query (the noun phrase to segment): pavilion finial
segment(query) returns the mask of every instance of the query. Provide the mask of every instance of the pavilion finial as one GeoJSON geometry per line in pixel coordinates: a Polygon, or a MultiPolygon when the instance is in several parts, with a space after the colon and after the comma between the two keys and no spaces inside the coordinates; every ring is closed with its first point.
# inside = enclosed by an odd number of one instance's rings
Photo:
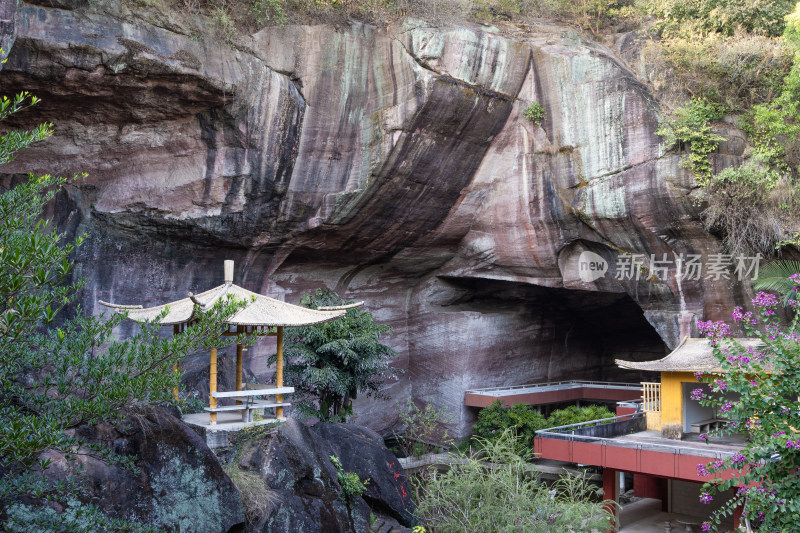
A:
{"type": "Polygon", "coordinates": [[[224,260],[224,283],[233,283],[234,261],[232,260],[224,260]]]}

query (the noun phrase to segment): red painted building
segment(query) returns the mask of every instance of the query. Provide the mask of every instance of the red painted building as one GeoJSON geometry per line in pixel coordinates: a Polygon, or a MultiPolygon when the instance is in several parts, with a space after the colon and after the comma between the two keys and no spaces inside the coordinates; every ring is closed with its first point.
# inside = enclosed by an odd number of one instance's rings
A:
{"type": "MultiPolygon", "coordinates": [[[[700,486],[709,479],[698,474],[698,465],[729,457],[740,450],[744,444],[740,437],[712,438],[708,444],[699,438],[699,433],[726,421],[698,405],[690,404],[689,389],[699,387],[692,373],[696,371],[711,372],[717,367],[709,344],[701,339],[688,339],[664,359],[644,363],[616,361],[622,367],[661,372],[661,383],[643,384],[643,408],[635,411],[629,407],[618,409],[618,416],[599,425],[595,422],[552,428],[537,432],[534,451],[542,458],[602,467],[605,498],[618,501],[620,489],[620,473],[632,473],[634,496],[661,499],[663,511],[705,519],[714,509],[699,503],[700,486]]],[[[734,519],[738,523],[738,512],[734,519]]]]}

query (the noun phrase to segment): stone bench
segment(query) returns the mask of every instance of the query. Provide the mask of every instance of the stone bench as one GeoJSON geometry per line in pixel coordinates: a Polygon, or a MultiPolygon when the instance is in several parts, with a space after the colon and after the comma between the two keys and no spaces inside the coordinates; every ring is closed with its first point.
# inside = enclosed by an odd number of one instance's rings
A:
{"type": "Polygon", "coordinates": [[[711,418],[703,420],[694,422],[690,424],[690,428],[692,432],[706,433],[712,430],[718,429],[729,422],[727,419],[717,418],[711,418]]]}
{"type": "Polygon", "coordinates": [[[257,410],[262,411],[266,408],[285,407],[290,406],[292,403],[258,399],[259,396],[280,395],[294,393],[294,387],[278,387],[270,385],[248,384],[243,384],[244,390],[237,391],[215,392],[211,394],[215,399],[227,398],[236,400],[243,403],[232,405],[212,407],[204,407],[205,411],[212,412],[235,411],[242,411],[242,422],[253,422],[253,411],[257,410]]]}

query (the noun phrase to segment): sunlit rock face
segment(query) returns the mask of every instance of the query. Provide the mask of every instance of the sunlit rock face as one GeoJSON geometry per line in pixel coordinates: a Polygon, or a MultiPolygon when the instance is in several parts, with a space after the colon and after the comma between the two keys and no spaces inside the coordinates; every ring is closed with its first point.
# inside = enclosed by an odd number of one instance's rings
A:
{"type": "MultiPolygon", "coordinates": [[[[675,259],[695,255],[707,264],[723,251],[717,238],[703,231],[693,177],[680,165],[680,156],[662,151],[657,135],[658,102],[621,59],[631,53],[588,41],[565,27],[544,25],[526,30],[468,25],[436,28],[411,20],[384,29],[356,23],[345,26],[288,26],[239,37],[235,48],[216,39],[201,23],[164,15],[139,18],[123,13],[23,5],[18,14],[16,41],[0,78],[4,93],[27,88],[45,99],[13,124],[20,127],[46,119],[55,122],[55,135],[0,169],[2,183],[9,186],[25,172],[89,173],[56,200],[53,213],[62,228],[89,236],[78,257],[78,272],[89,280],[83,307],[100,313],[97,300],[150,305],[171,300],[222,283],[222,259],[235,259],[237,284],[295,303],[303,292],[325,285],[357,301],[394,328],[395,365],[405,372],[385,389],[391,400],[358,399],[355,420],[385,433],[397,422],[395,403],[411,398],[451,408],[459,431],[467,429],[472,414],[462,408],[465,389],[563,379],[640,379],[613,366],[614,357],[652,359],[674,346],[696,318],[719,319],[746,295],[730,266],[730,279],[680,279],[675,276],[675,259]],[[533,100],[542,104],[547,118],[539,125],[522,116],[533,100]],[[619,256],[640,253],[639,266],[627,270],[619,256]],[[608,271],[594,280],[586,258],[608,271]]],[[[273,349],[268,340],[247,352],[246,370],[267,379],[266,355],[273,349]]],[[[713,158],[719,168],[737,161],[744,146],[730,141],[713,158]]],[[[192,383],[203,386],[202,353],[192,364],[192,383]]],[[[230,388],[232,372],[221,383],[230,388]]]]}

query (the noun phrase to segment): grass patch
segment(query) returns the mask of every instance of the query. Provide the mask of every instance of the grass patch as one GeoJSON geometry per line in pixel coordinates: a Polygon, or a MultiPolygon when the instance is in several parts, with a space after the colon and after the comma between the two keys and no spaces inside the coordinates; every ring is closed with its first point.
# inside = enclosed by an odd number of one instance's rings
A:
{"type": "Polygon", "coordinates": [[[226,473],[236,486],[241,495],[245,514],[248,523],[253,523],[267,517],[280,500],[278,494],[266,487],[262,478],[257,474],[247,470],[241,469],[235,461],[224,469],[226,473]]]}

